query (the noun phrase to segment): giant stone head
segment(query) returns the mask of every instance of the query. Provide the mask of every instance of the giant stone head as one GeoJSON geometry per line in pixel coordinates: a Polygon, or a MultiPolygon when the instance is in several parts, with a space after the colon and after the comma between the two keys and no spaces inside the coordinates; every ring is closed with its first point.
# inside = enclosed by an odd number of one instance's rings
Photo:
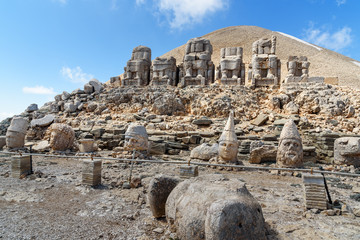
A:
{"type": "Polygon", "coordinates": [[[279,167],[301,167],[303,164],[303,149],[301,137],[293,120],[288,120],[285,124],[282,131],[280,136],[279,145],[277,153],[276,162],[279,167]]]}
{"type": "Polygon", "coordinates": [[[234,130],[234,121],[233,112],[230,112],[230,114],[228,120],[226,124],[223,132],[219,139],[219,143],[218,156],[220,161],[232,163],[237,162],[237,156],[239,143],[238,142],[237,137],[234,130]]]}
{"type": "Polygon", "coordinates": [[[148,149],[148,136],[146,130],[144,126],[135,124],[133,123],[134,124],[130,124],[130,125],[125,133],[125,142],[124,149],[130,151],[136,150],[139,151],[147,151],[148,149]]]}

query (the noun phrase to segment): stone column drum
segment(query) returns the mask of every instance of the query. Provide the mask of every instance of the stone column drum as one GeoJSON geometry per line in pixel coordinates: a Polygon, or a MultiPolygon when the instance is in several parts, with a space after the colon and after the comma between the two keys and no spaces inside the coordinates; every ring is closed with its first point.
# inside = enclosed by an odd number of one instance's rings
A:
{"type": "Polygon", "coordinates": [[[19,148],[23,148],[24,146],[25,141],[25,137],[28,126],[28,120],[24,118],[20,117],[14,117],[11,122],[6,134],[6,146],[10,149],[19,148]]]}
{"type": "Polygon", "coordinates": [[[83,139],[79,140],[79,151],[83,153],[95,152],[93,151],[95,151],[94,142],[96,142],[92,139],[83,139]]]}

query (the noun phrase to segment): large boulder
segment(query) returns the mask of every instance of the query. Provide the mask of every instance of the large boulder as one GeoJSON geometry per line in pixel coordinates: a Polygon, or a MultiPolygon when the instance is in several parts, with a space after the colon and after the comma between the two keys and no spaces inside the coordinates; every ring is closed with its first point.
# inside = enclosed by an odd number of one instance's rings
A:
{"type": "Polygon", "coordinates": [[[179,113],[183,113],[185,110],[185,108],[181,100],[182,99],[177,98],[176,95],[172,94],[163,94],[165,95],[159,97],[155,99],[155,101],[153,105],[153,112],[159,115],[178,115],[179,113]]]}
{"type": "Polygon", "coordinates": [[[174,177],[166,176],[161,174],[156,176],[150,181],[150,182],[148,190],[148,195],[147,195],[150,208],[154,217],[157,218],[165,216],[165,209],[166,201],[168,197],[171,192],[177,185],[180,181],[180,179],[174,177]]]}
{"type": "Polygon", "coordinates": [[[90,94],[94,92],[94,87],[88,83],[87,82],[84,86],[84,91],[86,94],[90,94]]]}
{"type": "Polygon", "coordinates": [[[94,78],[89,81],[89,85],[90,85],[94,88],[94,92],[96,93],[100,93],[103,88],[104,88],[101,82],[98,80],[94,78]]]}
{"type": "Polygon", "coordinates": [[[212,158],[218,155],[218,147],[219,147],[217,143],[211,145],[207,143],[204,143],[196,147],[191,151],[190,158],[199,159],[203,160],[208,161],[212,158]]]}
{"type": "Polygon", "coordinates": [[[43,117],[44,118],[37,119],[33,119],[30,124],[30,125],[32,128],[35,127],[44,127],[48,126],[54,121],[55,117],[55,115],[51,114],[49,114],[43,117]]]}
{"type": "Polygon", "coordinates": [[[220,240],[255,239],[257,240],[266,239],[265,232],[265,223],[260,205],[247,189],[244,183],[238,179],[229,179],[222,175],[218,174],[213,174],[189,179],[182,182],[177,185],[170,194],[166,203],[166,216],[172,230],[176,230],[177,235],[180,239],[187,240],[213,239],[220,240]]]}
{"type": "Polygon", "coordinates": [[[69,103],[65,103],[64,106],[64,111],[70,113],[72,113],[76,111],[77,110],[77,106],[71,102],[67,102],[69,103]]]}
{"type": "Polygon", "coordinates": [[[64,101],[70,98],[71,96],[71,94],[65,91],[64,90],[61,96],[61,99],[64,101]]]}
{"type": "Polygon", "coordinates": [[[38,105],[36,104],[31,104],[27,107],[26,112],[30,113],[31,112],[37,111],[38,109],[38,105]]]}
{"type": "Polygon", "coordinates": [[[50,149],[50,145],[48,141],[46,140],[42,140],[44,141],[41,141],[35,144],[32,148],[32,150],[36,152],[40,152],[49,151],[50,149]]]}
{"type": "Polygon", "coordinates": [[[277,151],[277,147],[272,145],[262,145],[262,146],[255,148],[251,148],[250,154],[249,163],[258,164],[265,162],[276,162],[277,151]]]}

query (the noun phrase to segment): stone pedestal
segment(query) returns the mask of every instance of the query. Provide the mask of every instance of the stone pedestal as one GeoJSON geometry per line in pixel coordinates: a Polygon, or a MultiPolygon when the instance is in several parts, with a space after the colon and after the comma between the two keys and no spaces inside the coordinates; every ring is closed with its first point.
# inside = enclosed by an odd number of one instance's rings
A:
{"type": "Polygon", "coordinates": [[[198,175],[198,166],[180,166],[180,177],[182,178],[186,178],[197,177],[198,175]]]}
{"type": "Polygon", "coordinates": [[[84,185],[95,186],[96,186],[101,184],[101,179],[102,161],[100,160],[85,160],[83,161],[82,176],[82,182],[84,185]]]}
{"type": "Polygon", "coordinates": [[[327,209],[327,204],[326,191],[323,176],[320,174],[305,174],[304,173],[303,178],[305,197],[305,204],[307,209],[312,209],[312,208],[316,209],[325,210],[327,209]]]}
{"type": "Polygon", "coordinates": [[[11,158],[11,169],[12,177],[15,178],[19,178],[23,176],[24,177],[30,174],[31,172],[31,165],[30,156],[16,156],[11,158]]]}

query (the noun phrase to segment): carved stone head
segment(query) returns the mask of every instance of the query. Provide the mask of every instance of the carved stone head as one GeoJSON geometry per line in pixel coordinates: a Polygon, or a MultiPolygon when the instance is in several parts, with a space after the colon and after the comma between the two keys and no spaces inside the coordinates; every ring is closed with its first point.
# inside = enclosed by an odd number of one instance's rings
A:
{"type": "Polygon", "coordinates": [[[360,138],[356,137],[343,137],[335,140],[334,147],[334,162],[337,164],[341,164],[354,165],[355,167],[359,167],[360,165],[360,138]]]}
{"type": "Polygon", "coordinates": [[[28,127],[28,123],[27,119],[20,117],[14,117],[11,122],[6,134],[6,146],[11,149],[14,148],[23,148],[24,146],[26,132],[28,127]]]}
{"type": "Polygon", "coordinates": [[[124,149],[130,151],[134,150],[141,151],[147,151],[148,149],[148,136],[145,127],[141,125],[134,124],[130,124],[130,125],[125,133],[125,140],[124,149]]]}
{"type": "Polygon", "coordinates": [[[239,143],[238,142],[237,137],[234,130],[234,121],[233,112],[230,112],[230,114],[228,120],[226,124],[223,132],[219,139],[219,143],[218,156],[221,161],[228,162],[230,163],[237,162],[237,156],[239,143]]]}
{"type": "Polygon", "coordinates": [[[75,134],[74,130],[69,126],[65,124],[59,123],[55,123],[50,126],[51,135],[50,133],[50,147],[55,151],[64,151],[72,148],[74,144],[75,134]]]}
{"type": "Polygon", "coordinates": [[[288,120],[285,124],[281,133],[279,143],[277,154],[276,162],[279,167],[301,167],[303,164],[303,149],[301,137],[293,120],[288,120]]]}

